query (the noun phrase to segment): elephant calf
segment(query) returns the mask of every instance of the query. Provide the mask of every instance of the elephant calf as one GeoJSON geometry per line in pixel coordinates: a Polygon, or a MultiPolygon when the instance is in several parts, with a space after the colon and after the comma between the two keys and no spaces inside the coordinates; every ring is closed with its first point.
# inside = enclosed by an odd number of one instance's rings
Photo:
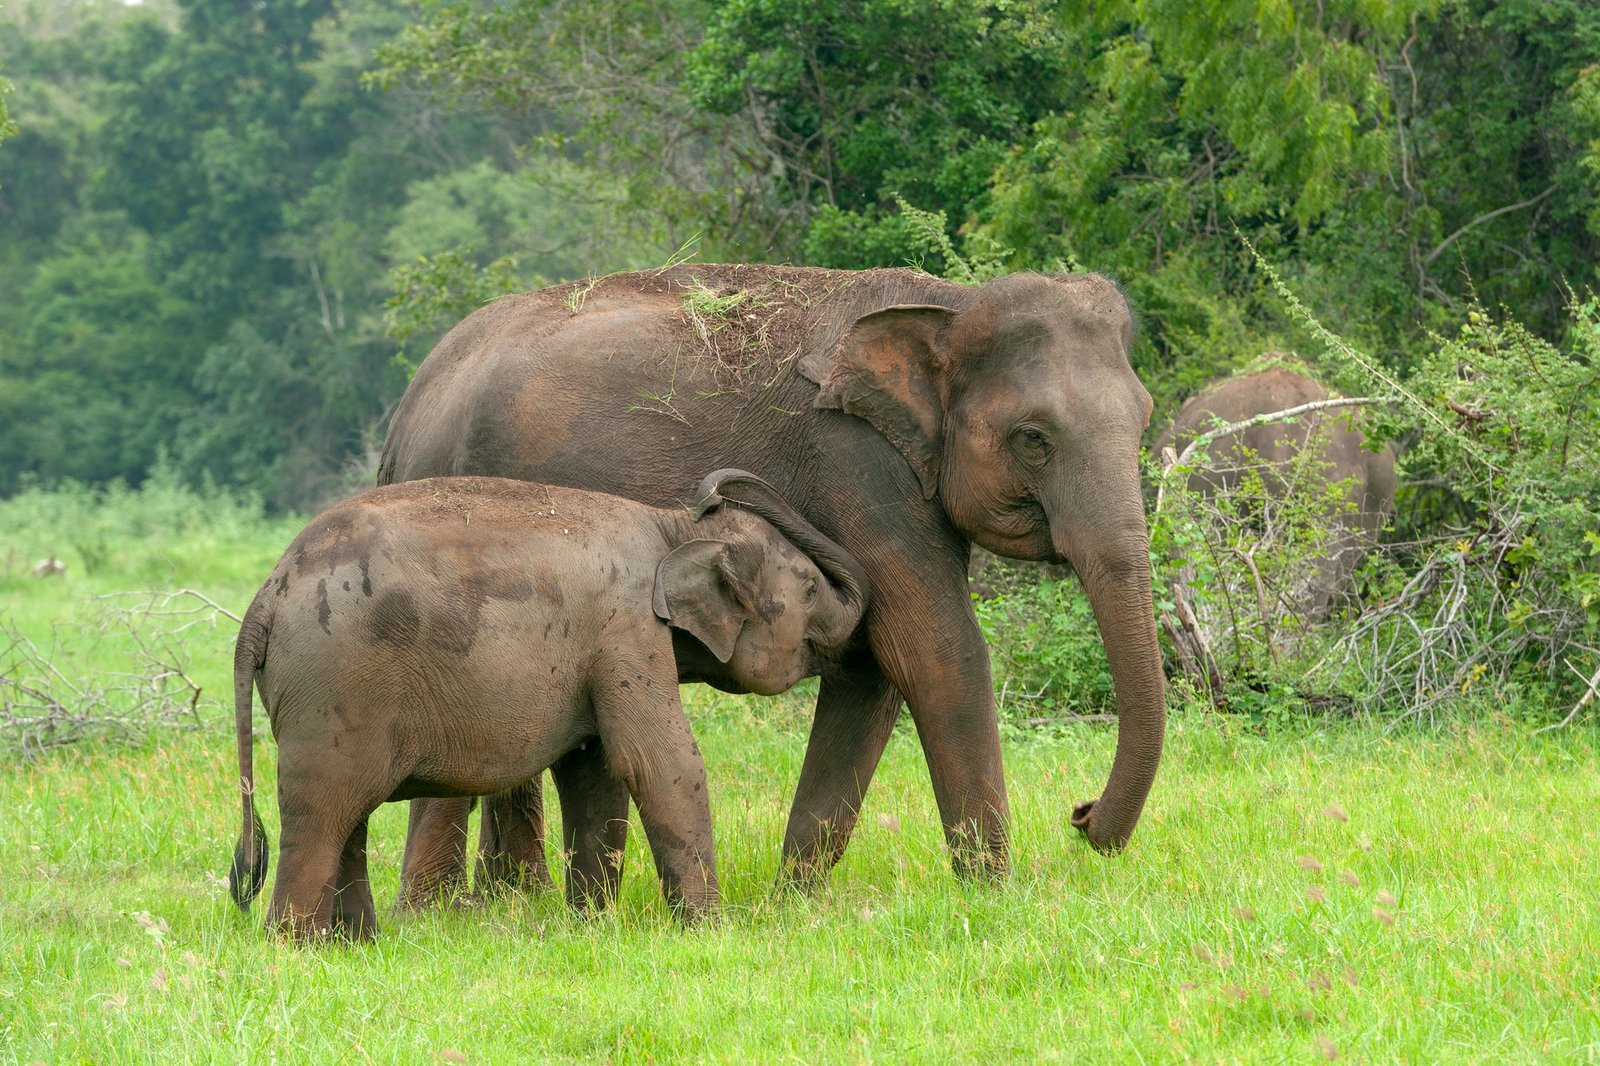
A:
{"type": "Polygon", "coordinates": [[[323,512],[295,539],[253,601],[242,622],[234,668],[243,829],[233,860],[231,892],[246,909],[266,877],[267,843],[253,804],[252,687],[258,686],[279,747],[281,854],[267,925],[304,939],[339,933],[360,939],[377,932],[364,855],[368,816],[383,802],[419,797],[490,794],[527,782],[548,767],[575,801],[567,822],[569,899],[578,907],[610,899],[618,880],[628,801],[582,802],[608,772],[623,781],[639,808],[665,894],[675,911],[690,921],[715,909],[717,894],[705,769],[681,709],[670,625],[691,634],[748,690],[770,695],[819,670],[851,637],[865,606],[864,580],[854,560],[783,504],[723,506],[717,489],[729,483],[765,486],[743,471],[719,471],[702,482],[695,509],[659,510],[605,494],[473,476],[419,481],[366,491],[323,512]]]}

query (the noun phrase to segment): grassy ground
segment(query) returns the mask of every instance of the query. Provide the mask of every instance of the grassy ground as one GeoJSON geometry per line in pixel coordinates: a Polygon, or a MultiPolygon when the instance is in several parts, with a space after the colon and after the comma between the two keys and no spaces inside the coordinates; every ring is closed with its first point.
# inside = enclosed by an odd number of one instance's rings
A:
{"type": "MultiPolygon", "coordinates": [[[[141,746],[82,745],[27,763],[0,755],[0,1062],[958,1061],[1421,1061],[1600,1061],[1600,738],[1589,728],[1531,738],[1525,726],[1500,721],[1454,732],[1388,734],[1373,726],[1255,732],[1237,722],[1189,713],[1175,717],[1161,777],[1129,854],[1099,858],[1065,824],[1070,801],[1093,795],[1109,765],[1114,733],[1102,728],[1008,740],[1005,760],[1014,810],[1014,874],[1005,884],[963,885],[950,875],[922,757],[909,731],[891,743],[852,847],[827,888],[809,898],[774,893],[777,847],[804,744],[804,699],[741,702],[686,688],[711,777],[726,913],[714,928],[681,931],[667,915],[636,825],[620,905],[599,920],[576,920],[553,894],[415,916],[392,914],[405,811],[390,804],[373,819],[372,867],[384,936],[370,947],[305,949],[266,939],[260,900],[249,917],[232,908],[221,881],[238,828],[232,744],[219,706],[205,729],[159,733],[141,746]]],[[[293,529],[244,524],[235,535],[200,529],[147,538],[58,585],[0,576],[0,611],[34,633],[88,609],[90,593],[154,582],[195,586],[237,611],[293,529]]],[[[226,692],[227,627],[196,639],[196,676],[214,693],[226,692]]],[[[91,670],[121,654],[114,643],[83,648],[79,664],[91,670]]],[[[262,793],[271,796],[274,747],[257,744],[262,793]]],[[[276,808],[269,798],[261,810],[276,838],[276,808]]]]}

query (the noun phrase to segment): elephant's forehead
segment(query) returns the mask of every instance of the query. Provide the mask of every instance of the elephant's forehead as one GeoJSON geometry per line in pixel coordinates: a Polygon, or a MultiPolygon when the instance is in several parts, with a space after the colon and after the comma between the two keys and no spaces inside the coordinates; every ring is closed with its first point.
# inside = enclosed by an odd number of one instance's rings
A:
{"type": "Polygon", "coordinates": [[[1126,333],[1122,321],[1069,309],[1020,308],[998,317],[992,339],[991,355],[998,365],[1011,369],[1017,375],[1036,382],[1067,381],[1087,373],[1118,374],[1129,369],[1126,333]]]}
{"type": "Polygon", "coordinates": [[[1061,343],[1053,336],[1035,335],[997,351],[982,390],[991,402],[1011,403],[1024,402],[1046,407],[1067,408],[1087,404],[1102,404],[1109,394],[1122,394],[1142,399],[1143,388],[1119,348],[1094,350],[1094,345],[1061,343]]]}
{"type": "Polygon", "coordinates": [[[1118,333],[1131,322],[1127,303],[1115,284],[1103,276],[1093,274],[1058,276],[1020,274],[996,280],[993,288],[994,303],[1003,318],[1017,316],[1042,318],[1054,324],[1118,333]]]}
{"type": "Polygon", "coordinates": [[[991,376],[984,386],[969,390],[959,405],[963,421],[974,428],[986,424],[993,432],[1002,432],[1019,419],[1035,419],[1047,426],[1076,429],[1090,434],[1112,434],[1121,438],[1128,427],[1140,433],[1147,424],[1152,403],[1150,397],[1126,362],[1109,366],[1093,362],[1067,364],[1042,357],[1022,360],[991,376]]]}

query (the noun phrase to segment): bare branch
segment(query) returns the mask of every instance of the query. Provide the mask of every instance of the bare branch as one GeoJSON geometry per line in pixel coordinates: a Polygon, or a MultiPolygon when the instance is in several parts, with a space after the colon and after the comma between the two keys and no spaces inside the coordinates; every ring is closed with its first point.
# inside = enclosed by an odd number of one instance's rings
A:
{"type": "Polygon", "coordinates": [[[1225,425],[1196,436],[1176,457],[1172,465],[1185,465],[1194,452],[1218,439],[1256,426],[1285,421],[1306,413],[1333,408],[1379,404],[1396,402],[1394,397],[1379,396],[1371,397],[1335,398],[1307,403],[1279,411],[1260,414],[1241,421],[1225,425]]]}
{"type": "MultiPolygon", "coordinates": [[[[1534,735],[1565,727],[1571,723],[1586,704],[1595,698],[1600,687],[1600,667],[1585,682],[1585,691],[1569,713],[1559,722],[1534,730],[1534,735]]],[[[1564,660],[1566,666],[1582,680],[1583,674],[1568,660],[1564,660]]]]}
{"type": "Polygon", "coordinates": [[[1476,217],[1448,236],[1427,255],[1423,257],[1421,265],[1425,269],[1433,263],[1451,244],[1473,228],[1496,217],[1535,205],[1557,192],[1558,185],[1554,184],[1532,198],[1519,203],[1504,206],[1476,217]]]}
{"type": "MultiPolygon", "coordinates": [[[[27,760],[48,750],[98,736],[131,741],[157,728],[197,727],[205,724],[202,687],[189,672],[190,642],[196,625],[215,629],[219,617],[237,622],[237,616],[194,589],[100,596],[100,617],[81,625],[73,639],[99,640],[112,635],[133,645],[128,669],[88,668],[80,676],[69,676],[60,664],[69,659],[43,650],[7,622],[0,619],[0,745],[13,746],[27,760]],[[129,596],[142,597],[130,605],[129,596]]],[[[231,623],[222,634],[232,639],[231,623]]]]}

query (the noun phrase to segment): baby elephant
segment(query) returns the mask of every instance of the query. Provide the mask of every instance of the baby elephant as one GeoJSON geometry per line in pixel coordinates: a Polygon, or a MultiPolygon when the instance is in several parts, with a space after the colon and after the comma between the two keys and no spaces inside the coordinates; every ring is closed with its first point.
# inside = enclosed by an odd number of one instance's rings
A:
{"type": "MultiPolygon", "coordinates": [[[[377,932],[365,856],[368,815],[382,803],[416,797],[491,794],[528,781],[550,766],[580,786],[607,770],[623,781],[638,807],[665,894],[676,913],[691,921],[715,909],[718,894],[704,764],[681,709],[670,625],[693,635],[749,691],[773,694],[820,670],[851,638],[865,606],[865,580],[857,564],[749,473],[720,470],[701,483],[693,509],[661,510],[603,494],[494,478],[458,477],[398,484],[361,493],[322,512],[293,542],[247,610],[236,646],[234,676],[244,830],[234,853],[231,892],[246,909],[266,877],[267,843],[253,805],[252,686],[258,685],[279,749],[280,860],[267,925],[303,939],[340,933],[360,940],[377,932]],[[719,486],[742,483],[763,489],[759,508],[720,506],[719,486]]],[[[568,869],[568,896],[579,905],[613,891],[620,868],[604,842],[618,839],[613,825],[567,825],[567,836],[589,860],[568,869]]]]}

